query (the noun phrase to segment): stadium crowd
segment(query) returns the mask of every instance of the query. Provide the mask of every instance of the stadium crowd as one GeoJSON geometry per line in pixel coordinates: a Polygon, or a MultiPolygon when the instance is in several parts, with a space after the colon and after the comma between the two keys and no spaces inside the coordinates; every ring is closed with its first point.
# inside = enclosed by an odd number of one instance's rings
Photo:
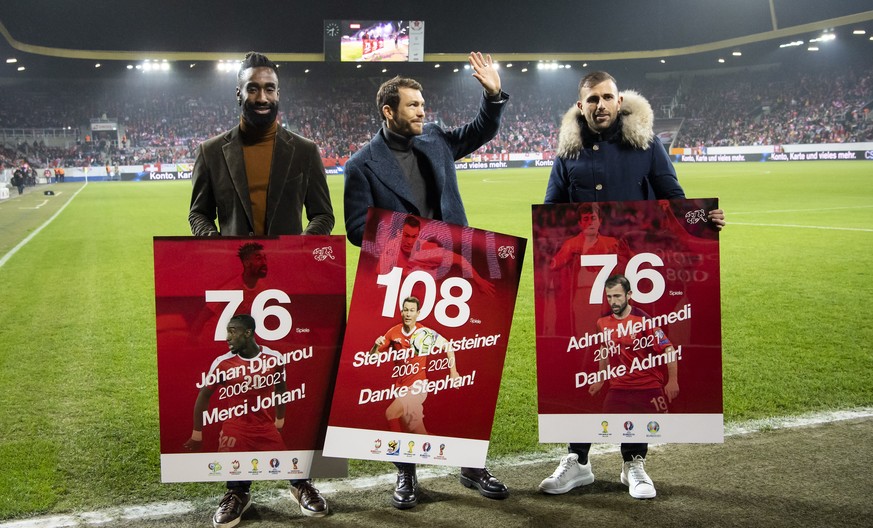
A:
{"type": "Polygon", "coordinates": [[[680,147],[803,144],[859,142],[873,141],[873,116],[869,115],[873,100],[873,71],[862,72],[846,71],[836,76],[820,73],[805,72],[790,76],[778,71],[739,76],[729,79],[721,78],[694,78],[681,98],[685,119],[677,139],[680,147]]]}
{"type": "MultiPolygon", "coordinates": [[[[73,131],[66,146],[47,146],[44,140],[15,140],[0,144],[0,168],[126,165],[192,162],[196,146],[207,138],[234,125],[239,113],[232,94],[233,78],[143,81],[132,85],[123,81],[48,81],[8,86],[6,96],[0,102],[0,129],[69,129],[73,131]],[[98,137],[89,136],[90,119],[108,117],[117,120],[120,132],[98,137]]],[[[873,118],[869,113],[873,100],[873,70],[829,72],[786,72],[777,68],[772,70],[640,81],[639,85],[620,87],[634,89],[650,99],[657,118],[679,118],[680,126],[673,137],[673,147],[768,145],[873,141],[873,118]]],[[[340,164],[367,142],[379,125],[370,88],[385,79],[369,78],[337,83],[335,78],[281,78],[280,120],[286,127],[316,141],[329,165],[340,164]]],[[[552,157],[562,114],[575,103],[575,85],[568,83],[545,83],[533,76],[507,76],[506,89],[512,95],[498,137],[478,151],[484,155],[532,152],[552,157]]],[[[479,98],[469,88],[467,75],[429,75],[425,94],[428,119],[447,127],[459,126],[475,115],[479,98]]]]}

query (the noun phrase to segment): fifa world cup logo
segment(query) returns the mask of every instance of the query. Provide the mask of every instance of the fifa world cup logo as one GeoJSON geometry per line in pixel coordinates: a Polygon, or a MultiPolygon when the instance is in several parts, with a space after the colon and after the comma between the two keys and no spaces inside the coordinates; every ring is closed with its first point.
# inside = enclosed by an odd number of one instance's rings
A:
{"type": "Polygon", "coordinates": [[[439,447],[439,455],[442,456],[443,456],[444,450],[446,446],[444,445],[446,444],[441,443],[439,447]]]}
{"type": "Polygon", "coordinates": [[[298,468],[298,458],[294,457],[293,459],[292,457],[292,465],[294,470],[297,470],[298,468]]]}
{"type": "Polygon", "coordinates": [[[411,454],[413,453],[414,445],[415,447],[415,442],[413,441],[409,441],[408,444],[408,453],[411,454]]]}
{"type": "Polygon", "coordinates": [[[252,467],[252,471],[257,472],[258,470],[258,468],[259,460],[255,458],[251,460],[252,467]]]}
{"type": "Polygon", "coordinates": [[[605,421],[605,420],[601,422],[601,425],[603,434],[608,434],[608,421],[605,421]]]}

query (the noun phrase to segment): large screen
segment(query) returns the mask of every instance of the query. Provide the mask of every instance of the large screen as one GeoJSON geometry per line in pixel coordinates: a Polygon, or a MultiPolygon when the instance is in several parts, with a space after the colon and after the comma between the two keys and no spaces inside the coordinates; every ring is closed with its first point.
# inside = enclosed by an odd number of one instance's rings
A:
{"type": "Polygon", "coordinates": [[[403,20],[326,20],[324,28],[324,52],[326,61],[355,62],[423,62],[424,38],[424,22],[403,20]]]}

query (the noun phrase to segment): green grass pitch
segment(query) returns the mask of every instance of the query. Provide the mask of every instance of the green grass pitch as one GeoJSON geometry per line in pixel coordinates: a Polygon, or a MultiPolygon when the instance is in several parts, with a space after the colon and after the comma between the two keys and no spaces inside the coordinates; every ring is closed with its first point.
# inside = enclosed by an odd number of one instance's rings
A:
{"type": "MultiPolygon", "coordinates": [[[[3,351],[0,360],[0,453],[5,475],[0,481],[0,518],[217,495],[221,490],[218,484],[161,485],[159,467],[152,243],[154,235],[186,235],[190,182],[131,183],[99,182],[88,184],[60,214],[0,267],[0,314],[3,351]]],[[[873,291],[873,163],[861,161],[676,165],[688,197],[718,197],[730,223],[721,235],[725,419],[735,421],[872,405],[873,395],[869,375],[873,370],[873,322],[863,314],[873,291]]],[[[555,449],[537,442],[533,286],[529,244],[514,320],[489,454],[491,458],[555,449]]],[[[530,204],[542,202],[548,169],[467,171],[458,175],[471,226],[530,238],[530,204]]],[[[39,187],[24,196],[0,203],[0,259],[53,215],[82,184],[52,185],[57,194],[46,198],[39,187]]],[[[342,233],[342,177],[329,177],[338,224],[333,233],[342,233]]],[[[353,462],[352,474],[389,470],[387,464],[353,462]]],[[[358,249],[348,246],[348,292],[352,291],[358,249]]]]}

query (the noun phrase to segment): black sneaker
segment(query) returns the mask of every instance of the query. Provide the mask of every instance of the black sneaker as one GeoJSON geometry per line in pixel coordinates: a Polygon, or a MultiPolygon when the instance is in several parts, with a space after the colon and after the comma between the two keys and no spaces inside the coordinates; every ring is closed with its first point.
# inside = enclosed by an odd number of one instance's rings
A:
{"type": "Polygon", "coordinates": [[[311,480],[303,480],[291,485],[291,498],[299,504],[301,513],[307,516],[314,517],[322,517],[328,514],[328,507],[327,503],[316,488],[312,486],[311,480]]]}
{"type": "Polygon", "coordinates": [[[213,526],[216,528],[230,528],[236,526],[240,522],[242,514],[251,506],[251,497],[250,493],[239,493],[232,490],[228,490],[220,501],[219,506],[213,517],[213,526]]]}

